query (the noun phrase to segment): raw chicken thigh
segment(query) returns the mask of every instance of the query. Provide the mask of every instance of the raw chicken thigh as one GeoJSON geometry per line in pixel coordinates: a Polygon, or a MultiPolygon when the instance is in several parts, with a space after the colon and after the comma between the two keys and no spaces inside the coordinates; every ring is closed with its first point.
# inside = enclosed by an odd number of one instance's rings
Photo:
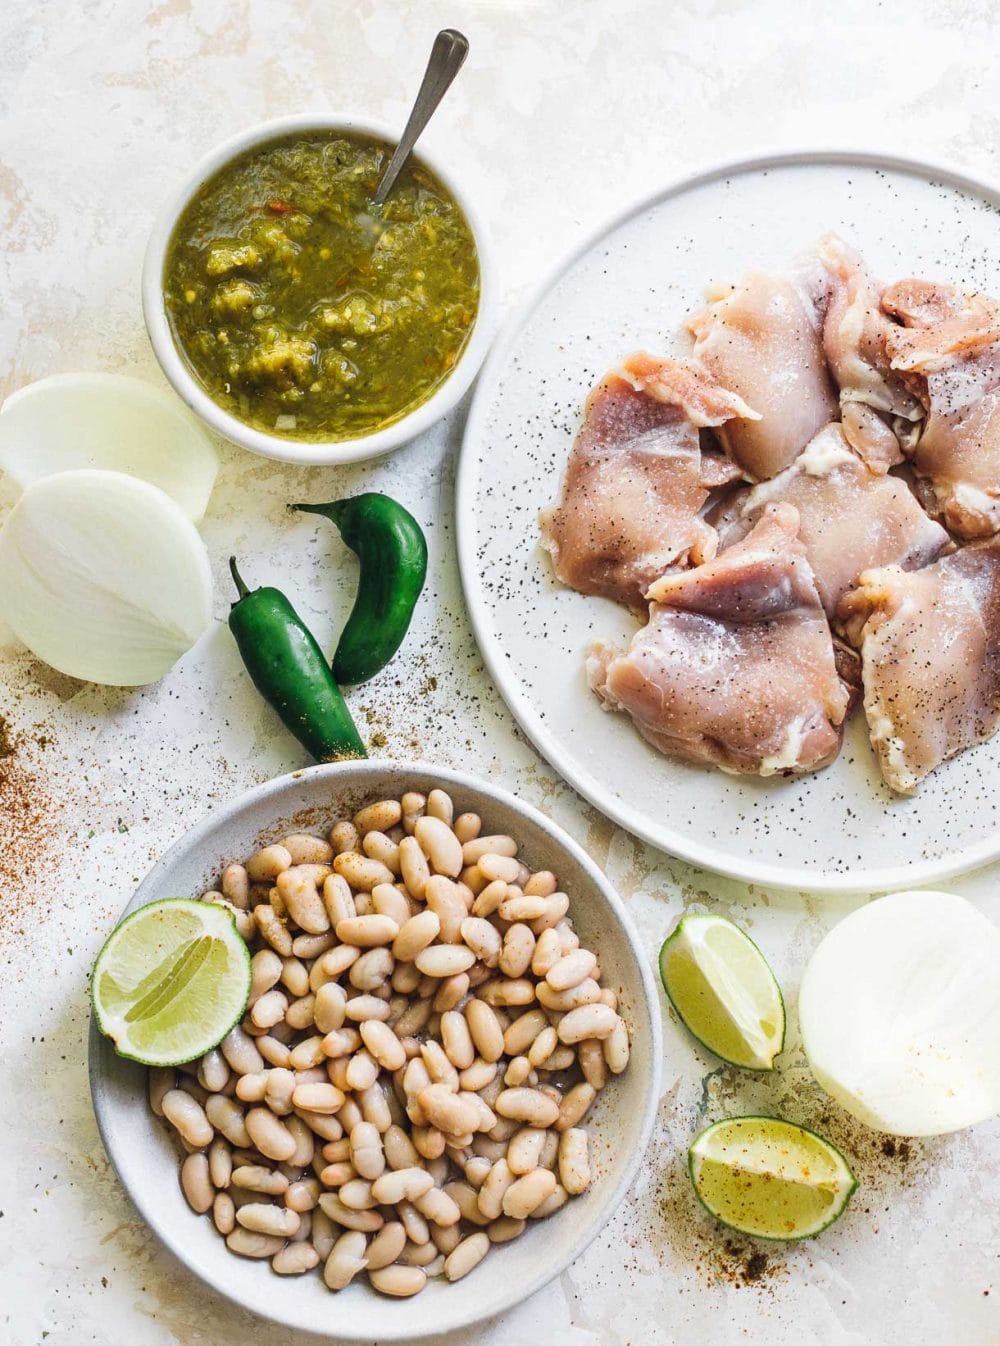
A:
{"type": "Polygon", "coordinates": [[[837,418],[837,403],[822,350],[820,314],[810,295],[788,278],[752,272],[735,288],[687,321],[695,337],[694,356],[725,386],[741,396],[760,413],[759,421],[735,420],[721,426],[716,434],[730,455],[753,481],[767,480],[786,468],[821,427],[837,418]]]}
{"type": "Polygon", "coordinates": [[[793,504],[800,514],[799,538],[815,575],[816,585],[826,614],[833,619],[841,600],[854,586],[863,570],[895,563],[907,571],[930,563],[951,543],[946,531],[926,515],[907,485],[893,476],[873,474],[850,448],[838,423],[825,426],[790,467],[778,476],[736,496],[724,509],[709,516],[718,529],[722,549],[746,534],[767,504],[780,500],[793,504]]]}
{"type": "Polygon", "coordinates": [[[892,371],[886,345],[887,330],[894,325],[881,310],[879,289],[860,258],[843,240],[831,232],[820,240],[817,252],[830,280],[823,330],[824,352],[840,392],[841,413],[846,437],[874,471],[885,471],[903,458],[900,443],[909,448],[915,441],[925,412],[922,404],[898,372],[892,371]]]}
{"type": "Polygon", "coordinates": [[[807,773],[828,764],[837,754],[850,697],[835,668],[833,643],[802,544],[797,540],[798,514],[792,505],[769,505],[751,533],[716,559],[690,571],[662,578],[651,589],[650,623],[635,635],[626,654],[607,646],[596,646],[587,660],[588,680],[608,709],[628,712],[640,733],[659,750],[697,762],[712,763],[730,772],[766,776],[781,772],[807,773]]]}
{"type": "Polygon", "coordinates": [[[928,409],[926,425],[912,457],[926,508],[963,539],[988,536],[1000,529],[1000,302],[980,296],[964,296],[950,287],[906,280],[889,288],[882,296],[883,307],[907,325],[890,327],[886,340],[893,368],[904,373],[913,387],[919,389],[928,409]]]}
{"type": "Polygon", "coordinates": [[[990,539],[943,557],[926,569],[908,573],[895,566],[864,573],[859,589],[844,604],[857,635],[860,627],[865,708],[872,740],[886,784],[900,793],[911,793],[925,776],[947,758],[992,736],[1000,722],[1000,539],[990,539]]]}
{"type": "Polygon", "coordinates": [[[721,388],[712,377],[692,363],[637,354],[605,378],[590,395],[569,462],[559,503],[542,514],[542,534],[559,580],[582,593],[603,595],[645,612],[645,589],[669,568],[700,562],[716,554],[716,533],[699,515],[711,488],[739,476],[737,469],[720,454],[702,454],[697,427],[717,425],[732,417],[755,417],[755,413],[738,397],[721,388]]]}

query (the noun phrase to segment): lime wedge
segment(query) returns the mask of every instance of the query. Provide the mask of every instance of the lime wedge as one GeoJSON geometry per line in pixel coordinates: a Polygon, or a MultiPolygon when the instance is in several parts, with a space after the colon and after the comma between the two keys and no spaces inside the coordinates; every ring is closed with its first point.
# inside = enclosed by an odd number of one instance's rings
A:
{"type": "Polygon", "coordinates": [[[229,912],[219,905],[181,898],[161,900],[141,908],[116,926],[97,958],[92,976],[92,1001],[99,1030],[113,1041],[118,1054],[154,1066],[176,1065],[192,1060],[219,1043],[242,1016],[249,997],[251,979],[250,954],[229,912]]]}
{"type": "Polygon", "coordinates": [[[843,1212],[858,1183],[840,1151],[812,1131],[777,1118],[748,1116],[724,1120],[709,1127],[696,1138],[689,1150],[690,1175],[699,1199],[712,1215],[729,1227],[758,1238],[786,1241],[811,1237],[829,1226],[843,1212]]]}
{"type": "Polygon", "coordinates": [[[690,914],[683,917],[661,948],[659,962],[662,984],[676,1012],[692,1034],[711,1052],[732,1064],[749,1069],[770,1070],[785,1041],[785,1014],[782,994],[769,965],[754,942],[729,919],[709,914],[690,914]]]}

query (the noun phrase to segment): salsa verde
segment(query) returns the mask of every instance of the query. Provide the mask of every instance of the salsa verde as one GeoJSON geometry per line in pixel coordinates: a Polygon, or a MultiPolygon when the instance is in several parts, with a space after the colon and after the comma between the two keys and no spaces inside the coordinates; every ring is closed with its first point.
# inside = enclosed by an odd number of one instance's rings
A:
{"type": "Polygon", "coordinates": [[[334,441],[371,433],[395,421],[427,399],[448,376],[468,339],[479,304],[479,266],[472,230],[453,197],[426,167],[411,157],[382,208],[370,202],[393,146],[360,135],[316,132],[281,139],[256,147],[221,168],[196,194],[181,215],[168,248],[164,276],[166,306],[176,344],[207,393],[227,411],[256,428],[291,438],[334,441]]]}

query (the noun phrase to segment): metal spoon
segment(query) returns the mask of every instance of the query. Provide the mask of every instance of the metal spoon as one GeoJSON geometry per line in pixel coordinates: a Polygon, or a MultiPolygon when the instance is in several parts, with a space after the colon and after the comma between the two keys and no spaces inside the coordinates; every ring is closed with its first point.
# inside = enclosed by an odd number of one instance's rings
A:
{"type": "Polygon", "coordinates": [[[454,29],[446,29],[439,32],[434,42],[426,70],[403,134],[374,194],[373,204],[381,205],[385,200],[419,136],[456,76],[469,50],[469,42],[463,34],[454,29]]]}

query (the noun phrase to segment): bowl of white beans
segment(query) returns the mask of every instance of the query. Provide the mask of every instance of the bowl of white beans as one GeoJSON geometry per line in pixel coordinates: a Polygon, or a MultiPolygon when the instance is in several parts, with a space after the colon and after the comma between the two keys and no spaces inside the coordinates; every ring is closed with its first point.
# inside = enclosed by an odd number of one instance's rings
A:
{"type": "Polygon", "coordinates": [[[149,1070],[120,1057],[92,1024],[89,1069],[95,1111],[106,1151],[141,1216],[187,1268],[230,1300],[272,1321],[346,1341],[403,1341],[460,1329],[514,1307],[560,1273],[596,1237],[631,1185],[649,1140],[660,1091],[661,1015],[651,970],[618,896],[584,850],[538,810],[482,780],[431,765],[364,761],[314,767],[267,783],[211,815],[173,846],[140,886],[126,912],[165,897],[197,897],[227,906],[251,951],[252,989],[244,1018],[214,1050],[178,1068],[149,1070]]]}

